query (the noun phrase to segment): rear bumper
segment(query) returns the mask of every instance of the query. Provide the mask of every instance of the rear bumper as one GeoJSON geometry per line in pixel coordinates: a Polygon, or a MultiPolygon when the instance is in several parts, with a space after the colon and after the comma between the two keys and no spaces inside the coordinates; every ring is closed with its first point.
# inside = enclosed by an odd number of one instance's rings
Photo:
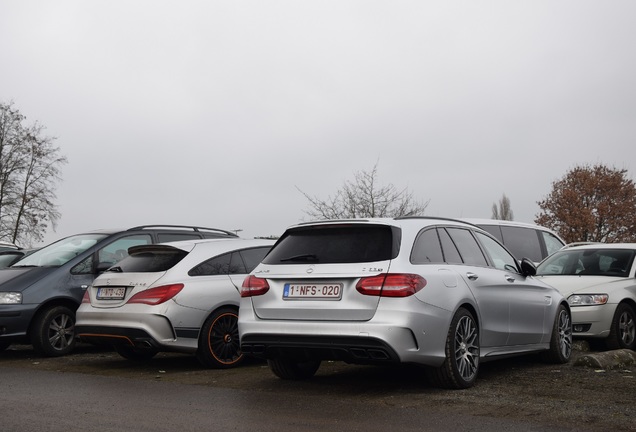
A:
{"type": "Polygon", "coordinates": [[[116,312],[109,310],[102,310],[95,308],[80,308],[77,313],[77,319],[75,327],[75,334],[83,341],[100,344],[117,345],[126,345],[141,348],[153,348],[163,351],[195,352],[198,345],[198,329],[175,329],[168,317],[158,314],[147,313],[142,310],[138,311],[116,312]]]}
{"type": "Polygon", "coordinates": [[[258,318],[251,307],[246,307],[250,302],[244,302],[239,312],[239,329],[242,351],[258,357],[267,358],[288,357],[300,359],[327,360],[342,360],[350,363],[361,364],[411,363],[438,367],[445,360],[445,340],[449,325],[447,321],[448,312],[435,309],[426,314],[398,311],[387,311],[379,310],[375,317],[368,321],[334,321],[266,320],[258,318]]]}
{"type": "Polygon", "coordinates": [[[257,334],[253,335],[245,335],[241,340],[241,349],[244,353],[264,358],[273,358],[282,357],[302,359],[333,360],[341,360],[349,363],[366,364],[400,363],[400,358],[393,348],[387,343],[379,339],[366,337],[328,336],[273,335],[269,334],[257,334]]]}
{"type": "Polygon", "coordinates": [[[144,330],[135,328],[105,327],[87,326],[75,326],[76,335],[83,341],[96,344],[119,345],[126,345],[141,348],[160,348],[160,344],[148,333],[144,330]]]}

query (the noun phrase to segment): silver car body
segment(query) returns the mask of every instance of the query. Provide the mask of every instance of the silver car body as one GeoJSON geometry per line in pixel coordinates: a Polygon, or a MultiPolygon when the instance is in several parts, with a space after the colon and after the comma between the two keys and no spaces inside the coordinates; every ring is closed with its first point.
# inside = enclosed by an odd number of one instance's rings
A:
{"type": "Polygon", "coordinates": [[[610,244],[593,243],[567,247],[551,256],[539,265],[537,279],[557,288],[569,301],[572,313],[574,336],[589,338],[609,338],[614,320],[620,324],[620,317],[616,315],[620,304],[629,309],[622,308],[628,315],[623,318],[624,322],[622,329],[615,329],[616,333],[625,332],[626,344],[610,344],[616,348],[636,348],[635,336],[636,330],[635,314],[636,304],[636,243],[610,244]],[[594,270],[589,269],[594,265],[594,270]]]}
{"type": "Polygon", "coordinates": [[[77,312],[76,332],[82,339],[118,342],[124,341],[132,346],[151,347],[160,351],[177,351],[191,353],[197,352],[201,328],[208,317],[217,309],[228,306],[238,308],[240,298],[239,290],[246,273],[206,275],[188,275],[193,268],[214,257],[255,248],[270,248],[274,240],[233,239],[229,240],[210,240],[180,241],[144,247],[150,251],[168,247],[181,250],[188,254],[168,271],[152,272],[117,272],[118,265],[124,266],[126,260],[99,276],[89,288],[83,302],[77,312]],[[169,300],[157,305],[129,302],[134,296],[154,288],[183,283],[181,291],[169,300]],[[120,299],[98,299],[98,290],[109,287],[125,287],[125,296],[120,299]]]}
{"type": "Polygon", "coordinates": [[[452,320],[459,308],[467,308],[476,314],[480,329],[480,358],[486,360],[500,356],[550,349],[552,331],[559,306],[566,303],[562,295],[553,288],[530,277],[523,276],[514,258],[487,232],[459,221],[439,218],[402,218],[323,222],[290,227],[287,232],[311,227],[318,228],[338,225],[355,226],[384,225],[394,230],[394,241],[399,242],[397,256],[382,261],[326,264],[307,262],[268,264],[267,259],[252,272],[253,277],[265,279],[270,288],[265,294],[242,297],[239,315],[239,328],[243,350],[269,359],[289,349],[314,350],[315,357],[339,359],[354,363],[413,363],[439,367],[446,359],[445,346],[452,320]],[[411,258],[419,235],[432,228],[457,228],[474,233],[495,243],[510,266],[503,270],[504,262],[493,263],[498,257],[490,255],[488,265],[433,263],[414,264],[411,258]],[[412,296],[403,298],[363,295],[355,289],[361,279],[386,274],[417,274],[425,279],[427,285],[412,296]],[[283,293],[291,284],[313,286],[317,284],[341,286],[341,298],[285,299],[283,293]]]}

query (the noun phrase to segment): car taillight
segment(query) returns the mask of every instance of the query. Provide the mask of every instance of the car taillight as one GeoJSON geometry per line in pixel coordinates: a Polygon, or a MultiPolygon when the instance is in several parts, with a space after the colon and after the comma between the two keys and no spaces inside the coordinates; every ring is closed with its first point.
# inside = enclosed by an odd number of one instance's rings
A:
{"type": "Polygon", "coordinates": [[[81,303],[90,303],[90,298],[88,288],[85,292],[81,301],[81,303]]]}
{"type": "Polygon", "coordinates": [[[240,297],[246,297],[259,296],[265,294],[270,288],[266,279],[259,278],[252,275],[248,275],[244,280],[240,293],[240,297]]]}
{"type": "Polygon", "coordinates": [[[426,284],[426,280],[421,276],[414,274],[393,274],[389,273],[360,279],[356,285],[357,291],[365,295],[385,297],[406,297],[411,296],[423,288],[426,284]]]}
{"type": "Polygon", "coordinates": [[[128,300],[127,304],[134,303],[140,303],[152,305],[158,305],[172,298],[180,292],[184,286],[183,284],[173,284],[153,288],[140,292],[136,294],[128,300]]]}

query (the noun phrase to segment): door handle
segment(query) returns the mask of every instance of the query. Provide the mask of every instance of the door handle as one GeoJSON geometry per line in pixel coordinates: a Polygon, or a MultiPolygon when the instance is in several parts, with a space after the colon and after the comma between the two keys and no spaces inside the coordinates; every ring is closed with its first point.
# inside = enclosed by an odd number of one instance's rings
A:
{"type": "Polygon", "coordinates": [[[511,277],[513,276],[507,275],[505,277],[507,281],[512,283],[515,282],[515,278],[511,277]]]}
{"type": "Polygon", "coordinates": [[[469,280],[476,280],[478,279],[478,275],[474,273],[471,272],[467,272],[466,275],[469,280]]]}

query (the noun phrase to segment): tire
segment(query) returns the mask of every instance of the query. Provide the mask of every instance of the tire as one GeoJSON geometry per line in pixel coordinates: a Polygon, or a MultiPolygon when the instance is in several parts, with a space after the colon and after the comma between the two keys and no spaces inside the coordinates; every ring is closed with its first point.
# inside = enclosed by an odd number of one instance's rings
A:
{"type": "Polygon", "coordinates": [[[39,312],[34,319],[31,329],[31,342],[36,352],[40,355],[48,357],[56,357],[69,354],[74,348],[77,341],[74,334],[75,318],[75,312],[66,306],[54,306],[45,309],[39,312]]]}
{"type": "Polygon", "coordinates": [[[1,352],[7,349],[11,344],[10,342],[0,342],[0,352],[1,352]]]}
{"type": "Polygon", "coordinates": [[[117,353],[124,358],[128,360],[141,362],[149,360],[153,358],[158,352],[158,350],[151,348],[139,348],[126,345],[118,345],[114,347],[114,348],[117,353]]]}
{"type": "Polygon", "coordinates": [[[571,356],[572,350],[572,321],[570,312],[562,303],[558,308],[550,339],[550,346],[549,350],[541,354],[543,361],[556,364],[562,364],[568,362],[571,356]]]}
{"type": "Polygon", "coordinates": [[[428,378],[434,386],[452,389],[463,389],[471,387],[474,383],[478,374],[480,353],[479,338],[479,330],[474,316],[466,309],[460,308],[453,318],[446,338],[445,351],[446,357],[441,367],[428,369],[428,378]]]}
{"type": "Polygon", "coordinates": [[[299,380],[308,379],[314,376],[320,366],[321,362],[320,360],[315,360],[297,361],[285,358],[276,358],[274,359],[269,359],[268,364],[272,372],[281,379],[290,380],[299,380]]]}
{"type": "Polygon", "coordinates": [[[201,330],[197,354],[197,358],[205,367],[218,369],[235,367],[242,363],[244,356],[240,349],[240,343],[238,329],[238,314],[234,309],[224,308],[213,313],[205,322],[201,330]]]}
{"type": "Polygon", "coordinates": [[[625,349],[636,350],[636,313],[633,307],[626,303],[620,303],[617,308],[612,321],[608,338],[606,340],[606,347],[609,349],[625,349]]]}

